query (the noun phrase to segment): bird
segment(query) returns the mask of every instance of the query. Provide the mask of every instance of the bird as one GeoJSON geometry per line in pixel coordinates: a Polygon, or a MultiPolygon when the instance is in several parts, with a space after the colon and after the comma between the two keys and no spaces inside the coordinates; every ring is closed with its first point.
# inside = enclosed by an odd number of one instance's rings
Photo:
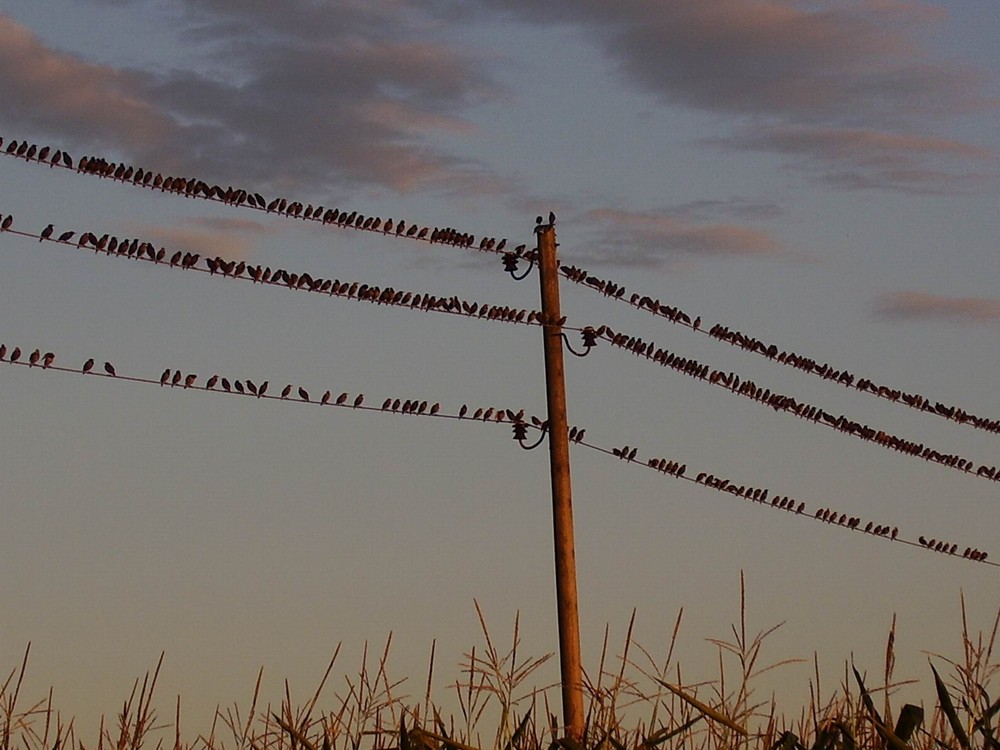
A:
{"type": "Polygon", "coordinates": [[[7,348],[5,344],[0,344],[0,360],[3,360],[7,352],[7,348]]]}
{"type": "Polygon", "coordinates": [[[29,367],[33,367],[37,363],[41,356],[41,353],[39,349],[35,349],[29,356],[29,367]]]}
{"type": "Polygon", "coordinates": [[[244,395],[246,391],[241,381],[237,380],[233,380],[233,386],[237,392],[244,395]]]}
{"type": "Polygon", "coordinates": [[[67,242],[74,236],[75,232],[73,231],[66,231],[61,234],[58,238],[58,242],[67,242]]]}
{"type": "Polygon", "coordinates": [[[257,394],[258,398],[263,397],[266,392],[270,381],[265,381],[259,386],[257,394]]]}
{"type": "Polygon", "coordinates": [[[206,383],[205,388],[208,389],[213,389],[217,383],[219,378],[219,377],[216,373],[210,377],[206,383]]]}
{"type": "Polygon", "coordinates": [[[184,381],[184,388],[188,388],[194,385],[197,375],[192,373],[187,375],[184,381]]]}
{"type": "Polygon", "coordinates": [[[281,396],[283,399],[288,397],[292,390],[292,384],[287,384],[282,391],[281,396]]]}
{"type": "Polygon", "coordinates": [[[11,228],[13,218],[12,215],[7,215],[0,224],[0,231],[7,231],[11,228]]]}
{"type": "Polygon", "coordinates": [[[468,411],[468,406],[465,404],[463,404],[459,411],[458,415],[459,419],[461,419],[465,417],[468,411]]]}
{"type": "Polygon", "coordinates": [[[353,408],[358,408],[363,402],[364,398],[364,394],[358,394],[353,403],[353,408]]]}
{"type": "Polygon", "coordinates": [[[321,400],[321,403],[325,405],[329,402],[332,395],[330,391],[328,389],[324,394],[321,400]]]}
{"type": "Polygon", "coordinates": [[[171,386],[176,386],[180,381],[182,377],[182,374],[180,370],[176,370],[173,374],[171,381],[171,386]]]}
{"type": "Polygon", "coordinates": [[[298,389],[298,394],[303,401],[310,401],[309,394],[304,388],[300,387],[298,389]]]}
{"type": "Polygon", "coordinates": [[[84,364],[82,368],[82,373],[87,373],[91,371],[95,363],[93,358],[89,358],[84,364]]]}
{"type": "Polygon", "coordinates": [[[221,383],[223,387],[223,389],[227,392],[231,392],[231,385],[227,378],[221,378],[221,383]]]}
{"type": "Polygon", "coordinates": [[[40,233],[39,242],[50,238],[54,230],[53,224],[48,224],[41,234],[40,233]]]}
{"type": "Polygon", "coordinates": [[[114,366],[109,362],[104,362],[104,369],[107,374],[111,376],[116,376],[116,372],[114,366]]]}
{"type": "Polygon", "coordinates": [[[42,364],[43,368],[47,368],[52,365],[55,358],[54,353],[48,352],[43,355],[42,360],[42,364]]]}

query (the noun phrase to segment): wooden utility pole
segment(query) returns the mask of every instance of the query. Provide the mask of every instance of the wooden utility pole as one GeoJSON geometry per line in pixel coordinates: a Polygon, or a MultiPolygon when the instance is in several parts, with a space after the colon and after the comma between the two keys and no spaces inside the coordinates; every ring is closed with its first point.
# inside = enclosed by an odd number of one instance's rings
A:
{"type": "Polygon", "coordinates": [[[569,444],[563,356],[563,345],[559,293],[559,279],[554,225],[550,224],[537,226],[537,245],[543,319],[544,351],[547,397],[551,484],[553,508],[556,587],[563,707],[567,736],[577,740],[582,740],[584,724],[582,667],[576,574],[575,550],[569,458],[569,444]]]}

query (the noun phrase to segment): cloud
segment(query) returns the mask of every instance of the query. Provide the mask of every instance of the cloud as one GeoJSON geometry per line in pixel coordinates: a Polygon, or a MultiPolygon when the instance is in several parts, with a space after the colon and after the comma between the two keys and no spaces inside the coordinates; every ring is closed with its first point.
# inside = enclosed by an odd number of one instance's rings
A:
{"type": "Polygon", "coordinates": [[[130,225],[127,229],[145,240],[165,245],[170,253],[178,251],[197,253],[205,257],[220,256],[228,260],[248,259],[252,255],[253,241],[258,235],[275,233],[274,229],[253,220],[220,218],[193,218],[171,226],[153,225],[130,225]]]}
{"type": "Polygon", "coordinates": [[[140,77],[105,66],[86,63],[72,56],[48,49],[28,28],[0,13],[0,81],[3,93],[0,97],[0,114],[14,125],[51,133],[69,131],[77,141],[87,141],[107,145],[120,144],[129,150],[142,151],[166,142],[175,126],[171,118],[143,99],[140,77]]]}
{"type": "Polygon", "coordinates": [[[968,297],[963,298],[947,297],[913,291],[902,291],[883,294],[875,303],[875,311],[878,316],[889,319],[902,320],[934,320],[980,324],[1000,321],[1000,299],[968,297]]]}
{"type": "Polygon", "coordinates": [[[998,102],[983,95],[985,77],[979,72],[930,59],[917,42],[917,33],[946,19],[944,11],[922,3],[899,0],[831,0],[798,4],[784,0],[619,0],[550,0],[544,4],[522,0],[483,0],[489,8],[535,23],[577,25],[616,63],[626,80],[656,95],[663,103],[725,116],[749,125],[724,142],[729,148],[780,153],[805,164],[820,177],[851,186],[841,173],[856,175],[857,186],[905,189],[954,180],[955,175],[928,167],[925,160],[966,160],[977,148],[922,135],[924,129],[948,117],[996,107],[998,102]],[[889,171],[880,160],[900,161],[905,153],[908,170],[889,171]]]}
{"type": "Polygon", "coordinates": [[[768,231],[727,223],[695,223],[681,216],[682,212],[642,213],[615,209],[596,209],[586,213],[582,218],[595,228],[597,239],[590,243],[592,262],[645,267],[655,267],[681,254],[687,254],[705,257],[755,257],[780,255],[787,251],[768,231]]]}
{"type": "Polygon", "coordinates": [[[730,137],[703,139],[703,143],[725,149],[769,152],[797,158],[796,166],[816,175],[821,180],[836,187],[855,188],[892,188],[909,192],[934,192],[949,191],[976,184],[987,175],[930,168],[941,161],[946,164],[960,160],[972,165],[996,158],[993,150],[942,137],[889,132],[867,128],[850,128],[791,126],[765,126],[745,129],[730,137]]]}
{"type": "Polygon", "coordinates": [[[48,48],[28,30],[0,14],[0,116],[13,125],[35,129],[89,149],[114,149],[123,159],[140,166],[195,175],[207,181],[278,191],[326,190],[344,192],[372,186],[403,192],[425,188],[463,194],[496,193],[510,187],[473,159],[455,157],[431,141],[470,137],[476,128],[461,115],[469,106],[499,93],[473,55],[430,39],[428,19],[420,11],[385,2],[374,8],[349,0],[321,4],[302,0],[277,4],[258,0],[176,0],[181,12],[176,31],[192,45],[191,54],[210,59],[212,65],[161,72],[109,69],[48,48]]]}

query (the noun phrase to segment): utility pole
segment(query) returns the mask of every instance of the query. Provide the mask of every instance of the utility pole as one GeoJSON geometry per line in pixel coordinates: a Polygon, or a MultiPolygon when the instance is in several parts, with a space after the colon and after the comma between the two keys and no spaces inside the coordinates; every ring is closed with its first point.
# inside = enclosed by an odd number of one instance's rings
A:
{"type": "Polygon", "coordinates": [[[563,357],[563,338],[560,307],[558,267],[554,226],[551,220],[549,224],[536,226],[543,325],[551,483],[553,510],[556,587],[563,711],[567,735],[578,741],[582,739],[584,726],[583,687],[570,471],[568,426],[563,357]]]}

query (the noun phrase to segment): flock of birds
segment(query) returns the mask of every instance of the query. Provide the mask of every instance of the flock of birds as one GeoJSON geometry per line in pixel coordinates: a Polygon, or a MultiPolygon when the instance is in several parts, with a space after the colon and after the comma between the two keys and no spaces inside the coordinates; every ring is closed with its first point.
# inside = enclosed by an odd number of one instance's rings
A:
{"type": "MultiPolygon", "coordinates": [[[[472,303],[455,297],[441,298],[353,282],[348,283],[228,260],[177,251],[168,258],[166,249],[138,240],[84,232],[74,244],[75,230],[56,233],[51,223],[37,235],[40,242],[48,240],[121,257],[133,258],[216,274],[384,304],[450,312],[512,322],[564,325],[566,319],[545,320],[541,312],[472,303]]],[[[260,193],[208,184],[198,179],[165,175],[96,157],[81,157],[75,171],[126,183],[332,225],[501,254],[507,271],[515,271],[519,258],[535,261],[534,252],[521,245],[508,251],[506,238],[482,237],[477,246],[474,235],[448,227],[440,228],[421,225],[280,198],[266,200],[260,193]]],[[[877,396],[991,432],[1000,432],[1000,421],[981,418],[958,408],[885,386],[768,344],[719,324],[705,331],[700,319],[650,297],[632,294],[627,300],[625,287],[596,277],[574,266],[561,266],[563,277],[649,312],[780,363],[877,396]]],[[[582,329],[585,346],[593,346],[597,338],[698,379],[705,380],[752,399],[890,448],[972,473],[973,463],[954,454],[945,454],[831,414],[728,374],[605,327],[582,329]]],[[[740,485],[704,472],[693,478],[685,476],[687,465],[661,458],[650,458],[645,465],[658,471],[781,510],[803,515],[806,503],[775,495],[768,503],[769,490],[740,485]]],[[[364,408],[364,394],[334,396],[330,390],[314,401],[304,387],[287,384],[278,395],[267,395],[269,384],[212,375],[201,388],[266,398],[289,399],[294,395],[304,402],[364,408]]],[[[456,415],[442,414],[440,403],[429,404],[426,400],[386,398],[380,411],[512,423],[516,438],[523,438],[527,427],[523,413],[494,407],[479,407],[469,417],[469,406],[463,405],[456,415]]],[[[11,140],[0,154],[74,170],[74,161],[68,152],[11,140]]],[[[813,515],[818,520],[896,540],[899,528],[869,522],[862,528],[860,518],[822,508],[813,515]]],[[[7,346],[0,344],[0,361],[52,368],[56,355],[35,350],[21,363],[22,351],[16,346],[7,357],[7,346]]],[[[167,368],[158,379],[161,386],[197,388],[198,375],[167,368]]],[[[955,555],[959,545],[920,536],[918,544],[933,551],[955,555]]],[[[627,446],[611,450],[612,455],[634,463],[637,449],[627,446]]],[[[977,475],[1000,481],[1000,469],[983,465],[974,470],[977,475]]],[[[988,553],[968,547],[961,557],[985,562],[988,553]]],[[[586,431],[572,426],[569,436],[571,442],[582,443],[586,431]]],[[[0,231],[12,231],[13,217],[0,215],[0,231]]],[[[103,370],[108,377],[118,377],[113,364],[104,361],[103,370]]],[[[534,427],[546,432],[549,424],[531,416],[534,427]]],[[[91,373],[96,362],[89,358],[79,372],[91,373]]],[[[540,216],[536,221],[536,233],[543,224],[540,216]]]]}
{"type": "MultiPolygon", "coordinates": [[[[547,321],[541,311],[468,301],[455,296],[445,297],[412,292],[355,281],[351,282],[315,277],[307,272],[295,273],[280,268],[272,270],[270,266],[248,264],[244,261],[228,260],[220,256],[204,258],[198,253],[175,251],[168,258],[168,251],[162,246],[157,249],[152,243],[134,238],[121,238],[106,233],[98,237],[94,232],[84,231],[74,242],[75,230],[64,231],[55,236],[54,224],[49,224],[38,234],[18,231],[22,236],[37,237],[39,242],[48,241],[118,257],[140,260],[182,269],[193,269],[232,278],[241,278],[255,283],[275,285],[379,304],[450,313],[505,322],[541,325],[547,322],[559,325],[565,322],[565,316],[556,321],[547,321]]],[[[0,232],[13,232],[13,216],[0,214],[0,232]]]]}
{"type": "MultiPolygon", "coordinates": [[[[464,403],[455,414],[443,413],[440,402],[417,399],[385,398],[380,407],[365,406],[365,395],[343,392],[335,397],[331,389],[314,399],[304,387],[289,383],[279,392],[269,393],[270,383],[266,380],[257,383],[247,378],[233,380],[215,373],[201,385],[197,374],[167,367],[156,380],[142,377],[127,377],[131,381],[174,387],[281,400],[295,399],[305,403],[336,406],[406,415],[434,416],[491,423],[508,423],[512,425],[515,439],[523,443],[530,425],[544,434],[549,428],[549,423],[534,416],[526,417],[523,409],[518,411],[492,406],[471,409],[464,403]]],[[[650,458],[644,463],[637,461],[638,449],[627,445],[610,451],[583,441],[587,430],[574,426],[569,428],[569,441],[614,455],[627,462],[646,466],[659,472],[690,481],[752,502],[801,515],[805,514],[806,504],[787,496],[772,496],[768,489],[739,484],[707,472],[701,472],[694,478],[686,475],[688,465],[662,458],[650,458]]],[[[24,359],[21,347],[14,347],[10,352],[5,344],[0,344],[0,362],[86,374],[95,374],[96,361],[91,357],[78,369],[55,366],[55,353],[35,349],[24,359]]],[[[862,528],[862,518],[823,508],[813,514],[814,519],[898,542],[898,527],[867,522],[862,528]]],[[[958,545],[920,536],[918,544],[928,550],[951,555],[957,555],[958,545]]],[[[986,562],[988,553],[969,547],[961,556],[972,561],[986,562]]],[[[120,378],[112,363],[105,360],[102,368],[106,377],[120,378]]]]}
{"type": "Polygon", "coordinates": [[[693,318],[678,308],[662,304],[660,300],[634,293],[625,298],[625,287],[597,277],[578,267],[564,265],[559,269],[566,279],[596,290],[607,296],[623,300],[635,307],[666,318],[673,323],[682,325],[774,361],[863,392],[962,424],[993,433],[1000,433],[1000,419],[989,419],[975,415],[959,407],[942,403],[921,395],[878,384],[867,378],[857,377],[845,369],[839,369],[793,352],[780,350],[775,344],[769,344],[718,323],[707,329],[702,328],[700,317],[693,318]]]}
{"type": "Polygon", "coordinates": [[[982,464],[977,467],[973,462],[956,454],[940,452],[926,446],[856,422],[841,415],[835,416],[817,407],[759,386],[749,380],[743,381],[734,373],[715,369],[694,359],[681,357],[642,339],[615,332],[606,326],[602,326],[591,334],[608,341],[615,346],[696,379],[702,380],[768,406],[776,411],[787,412],[814,423],[821,423],[833,429],[883,447],[993,481],[1000,481],[1000,470],[995,466],[982,464]]]}
{"type": "MultiPolygon", "coordinates": [[[[482,236],[477,245],[475,234],[448,227],[434,227],[363,214],[359,211],[325,207],[280,197],[267,200],[261,193],[231,186],[210,185],[199,178],[166,175],[96,156],[83,156],[75,165],[76,171],[142,187],[239,206],[243,206],[293,218],[360,230],[489,252],[505,253],[508,239],[482,236]]],[[[74,160],[67,152],[12,139],[0,153],[54,167],[74,169],[74,160]]],[[[525,252],[525,244],[511,250],[515,256],[525,252]]],[[[0,148],[5,141],[0,136],[0,148]]]]}
{"type": "MultiPolygon", "coordinates": [[[[787,496],[772,495],[767,488],[758,488],[734,482],[707,472],[700,472],[693,478],[685,476],[687,465],[663,458],[649,458],[644,464],[637,460],[638,448],[626,446],[612,449],[611,454],[629,463],[637,463],[678,478],[683,478],[727,494],[776,509],[800,515],[806,514],[806,503],[787,496]]],[[[899,527],[867,521],[862,527],[863,518],[826,508],[820,508],[811,514],[814,519],[855,531],[896,541],[906,541],[899,538],[899,527]]],[[[932,551],[950,555],[958,555],[958,544],[920,537],[915,544],[932,551]]],[[[972,561],[985,562],[989,553],[968,546],[961,556],[972,561]]]]}

